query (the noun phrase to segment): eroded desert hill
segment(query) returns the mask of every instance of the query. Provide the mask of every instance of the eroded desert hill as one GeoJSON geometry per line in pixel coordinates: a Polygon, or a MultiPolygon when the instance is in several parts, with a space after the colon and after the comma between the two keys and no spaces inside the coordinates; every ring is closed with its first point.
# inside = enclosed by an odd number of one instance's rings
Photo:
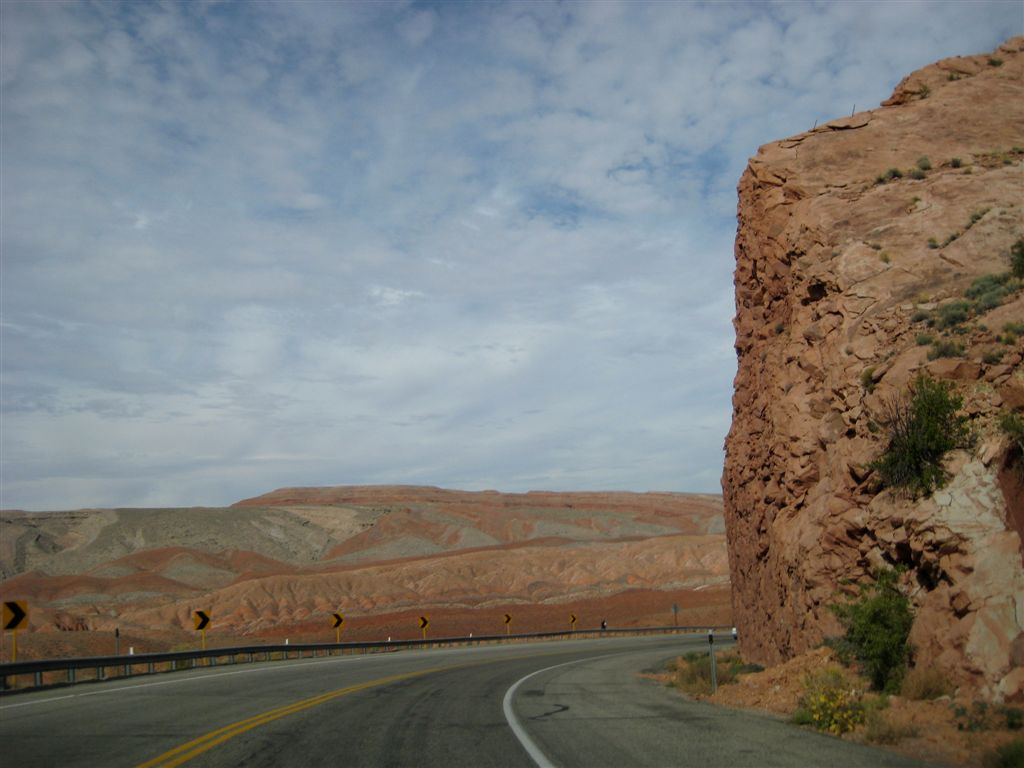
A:
{"type": "Polygon", "coordinates": [[[188,638],[195,608],[211,611],[220,637],[323,635],[331,611],[345,611],[347,637],[414,636],[415,622],[395,617],[427,611],[439,635],[504,631],[489,618],[478,621],[474,613],[496,614],[515,606],[517,631],[562,629],[570,606],[586,606],[590,625],[605,617],[620,625],[670,621],[673,602],[682,607],[681,621],[699,604],[702,622],[728,620],[728,571],[720,497],[714,495],[607,493],[476,493],[417,487],[337,487],[281,490],[225,508],[89,510],[47,513],[4,512],[0,518],[0,593],[30,601],[33,633],[54,633],[61,629],[108,633],[116,627],[127,636],[188,638]]]}
{"type": "Polygon", "coordinates": [[[1001,415],[1024,408],[1024,291],[1009,277],[1011,248],[1024,237],[1024,40],[1017,37],[990,54],[946,59],[907,76],[881,108],[833,121],[808,132],[761,147],[740,180],[735,274],[737,375],[723,484],[735,611],[744,651],[754,659],[771,664],[815,646],[839,628],[828,607],[846,580],[861,581],[878,566],[901,565],[918,614],[911,638],[919,663],[943,666],[951,676],[999,699],[1024,697],[1024,570],[1021,557],[1022,485],[1013,465],[1021,461],[998,425],[1001,415]],[[925,499],[881,489],[869,465],[886,448],[885,405],[923,372],[956,386],[977,441],[973,448],[948,455],[949,484],[925,499]]]}

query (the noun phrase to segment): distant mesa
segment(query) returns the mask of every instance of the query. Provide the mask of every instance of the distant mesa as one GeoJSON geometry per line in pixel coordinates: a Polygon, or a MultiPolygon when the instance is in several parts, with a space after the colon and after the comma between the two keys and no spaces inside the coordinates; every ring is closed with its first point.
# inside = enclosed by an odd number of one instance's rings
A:
{"type": "Polygon", "coordinates": [[[516,632],[564,629],[566,605],[595,626],[603,619],[616,626],[693,621],[701,624],[729,622],[729,586],[721,496],[698,494],[602,492],[470,492],[418,486],[340,486],[319,488],[283,488],[224,508],[126,509],[44,513],[0,512],[0,567],[4,592],[32,602],[32,631],[19,638],[19,652],[71,653],[88,643],[106,644],[113,629],[140,649],[186,645],[193,640],[192,612],[198,605],[212,613],[208,642],[261,638],[334,638],[332,612],[345,613],[344,638],[416,637],[420,631],[412,618],[430,612],[432,635],[504,633],[504,613],[514,613],[516,632]]]}

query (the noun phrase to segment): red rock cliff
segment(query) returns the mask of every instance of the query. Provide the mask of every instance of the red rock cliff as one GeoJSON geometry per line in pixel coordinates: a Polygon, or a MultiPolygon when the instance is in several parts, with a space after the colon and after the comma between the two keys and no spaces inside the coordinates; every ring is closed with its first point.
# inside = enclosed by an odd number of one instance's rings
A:
{"type": "Polygon", "coordinates": [[[1024,570],[1021,557],[1021,486],[1009,467],[1014,452],[997,424],[1001,413],[1024,407],[1024,292],[1010,280],[985,303],[967,295],[977,277],[1008,273],[1010,247],[1024,236],[1024,38],[1015,38],[991,54],[943,60],[908,76],[881,108],[831,122],[806,133],[761,147],[740,180],[735,256],[737,373],[723,484],[734,606],[743,651],[756,661],[773,664],[814,646],[839,629],[828,608],[845,580],[861,581],[876,565],[903,564],[917,613],[912,639],[918,663],[942,665],[952,677],[998,699],[1024,697],[1024,570]],[[974,449],[952,452],[946,459],[951,481],[929,498],[913,499],[880,489],[867,465],[885,448],[884,403],[922,371],[955,383],[978,440],[974,449]],[[958,301],[967,304],[962,320],[942,328],[941,308],[958,301]]]}

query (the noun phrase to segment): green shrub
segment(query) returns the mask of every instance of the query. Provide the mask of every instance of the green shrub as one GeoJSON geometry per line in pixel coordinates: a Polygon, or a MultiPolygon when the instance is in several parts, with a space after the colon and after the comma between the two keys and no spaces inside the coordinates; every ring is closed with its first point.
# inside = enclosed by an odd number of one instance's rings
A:
{"type": "Polygon", "coordinates": [[[984,216],[991,208],[985,208],[978,211],[972,212],[968,226],[972,226],[984,217],[984,216]]]}
{"type": "Polygon", "coordinates": [[[1011,269],[1013,277],[1024,278],[1024,237],[1016,241],[1011,247],[1011,269]]]}
{"type": "Polygon", "coordinates": [[[944,696],[953,694],[954,688],[946,674],[940,669],[933,667],[916,667],[905,674],[900,689],[900,695],[910,700],[932,700],[944,696]]]}
{"type": "Polygon", "coordinates": [[[883,487],[893,487],[927,495],[946,482],[946,473],[942,465],[943,458],[948,451],[958,447],[966,447],[972,442],[966,416],[956,415],[963,402],[947,382],[936,381],[925,375],[919,375],[910,386],[908,395],[891,397],[886,405],[885,423],[888,431],[889,443],[882,455],[868,466],[878,472],[883,487]]]}
{"type": "Polygon", "coordinates": [[[996,57],[990,57],[987,62],[989,66],[996,67],[1000,67],[1003,63],[1003,59],[996,57]]]}
{"type": "Polygon", "coordinates": [[[974,701],[970,707],[958,705],[953,708],[954,716],[958,730],[968,732],[976,732],[990,730],[998,726],[995,716],[995,711],[989,707],[988,703],[983,701],[974,701]]]}
{"type": "Polygon", "coordinates": [[[1003,331],[1015,335],[1024,335],[1024,323],[1006,322],[1003,327],[1003,331]]]}
{"type": "Polygon", "coordinates": [[[942,244],[942,248],[946,246],[958,239],[960,233],[951,233],[942,244]]]}
{"type": "Polygon", "coordinates": [[[1010,412],[1003,415],[1000,420],[1000,426],[1003,432],[1011,439],[1011,462],[1015,465],[1019,473],[1024,477],[1024,414],[1010,412]]]}
{"type": "Polygon", "coordinates": [[[960,157],[955,157],[951,159],[950,164],[952,168],[960,168],[962,164],[960,157]]]}
{"type": "Polygon", "coordinates": [[[939,248],[939,244],[935,238],[929,238],[927,242],[928,249],[935,249],[939,248]]]}
{"type": "Polygon", "coordinates": [[[967,302],[963,301],[953,301],[939,307],[937,313],[937,323],[940,329],[947,329],[965,322],[970,316],[971,305],[967,302]]]}
{"type": "Polygon", "coordinates": [[[911,322],[921,322],[927,320],[930,316],[928,312],[924,310],[918,310],[914,312],[911,318],[911,322]]]}
{"type": "Polygon", "coordinates": [[[998,365],[1002,360],[1004,353],[998,350],[989,350],[984,353],[982,359],[983,363],[990,365],[998,365]]]}
{"type": "Polygon", "coordinates": [[[832,667],[804,677],[803,683],[805,692],[793,717],[794,722],[811,725],[820,730],[839,735],[853,729],[864,721],[864,710],[861,700],[861,695],[851,684],[842,670],[832,667]]]}
{"type": "Polygon", "coordinates": [[[918,346],[924,346],[932,344],[935,338],[930,334],[926,333],[921,333],[916,335],[915,341],[918,346]]]}
{"type": "Polygon", "coordinates": [[[860,584],[858,598],[850,602],[829,606],[845,629],[845,635],[833,643],[841,658],[855,658],[874,689],[882,691],[896,691],[903,678],[910,649],[908,638],[913,621],[913,615],[908,598],[898,589],[899,572],[895,570],[879,570],[874,573],[875,580],[871,585],[860,584]]]}
{"type": "Polygon", "coordinates": [[[1005,289],[1009,292],[1007,285],[1010,281],[1010,272],[1003,272],[1000,274],[984,274],[975,280],[964,294],[970,299],[976,299],[985,294],[1000,289],[1005,289]]]}
{"type": "Polygon", "coordinates": [[[1016,739],[988,752],[983,757],[983,768],[1022,768],[1024,764],[1024,739],[1016,739]]]}
{"type": "Polygon", "coordinates": [[[916,162],[916,167],[922,171],[926,171],[931,170],[932,167],[929,158],[926,156],[921,156],[916,162]]]}
{"type": "Polygon", "coordinates": [[[917,180],[921,180],[926,178],[928,176],[924,170],[915,167],[915,168],[909,170],[907,175],[911,178],[917,180]]]}
{"type": "Polygon", "coordinates": [[[875,367],[874,366],[863,369],[860,379],[862,387],[869,393],[873,392],[875,388],[875,383],[873,379],[875,371],[875,367]]]}
{"type": "Polygon", "coordinates": [[[885,183],[892,180],[902,178],[903,173],[899,168],[892,167],[876,178],[877,183],[885,183]]]}
{"type": "Polygon", "coordinates": [[[964,347],[959,343],[949,340],[940,340],[934,343],[927,356],[929,360],[934,360],[942,358],[951,358],[964,356],[964,347]]]}

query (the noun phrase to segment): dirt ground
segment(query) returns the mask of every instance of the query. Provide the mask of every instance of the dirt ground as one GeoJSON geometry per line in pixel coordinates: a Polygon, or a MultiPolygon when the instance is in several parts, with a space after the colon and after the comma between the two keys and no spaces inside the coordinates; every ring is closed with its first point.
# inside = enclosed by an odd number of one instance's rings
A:
{"type": "MultiPolygon", "coordinates": [[[[895,732],[913,733],[900,738],[893,745],[870,740],[865,724],[841,737],[849,740],[868,743],[913,757],[938,763],[973,768],[983,766],[984,755],[1015,739],[1024,738],[1024,730],[1008,730],[999,718],[990,717],[986,723],[973,722],[976,730],[969,730],[971,723],[966,713],[977,712],[975,700],[968,694],[959,692],[930,701],[912,700],[894,695],[888,697],[889,705],[879,713],[895,732]]],[[[734,683],[720,686],[713,696],[693,696],[719,705],[764,712],[789,718],[797,710],[807,676],[838,664],[832,651],[826,648],[819,648],[764,671],[739,675],[734,683]]],[[[866,679],[850,676],[861,691],[869,688],[866,679]]],[[[667,683],[672,675],[666,674],[664,678],[667,683]]]]}

